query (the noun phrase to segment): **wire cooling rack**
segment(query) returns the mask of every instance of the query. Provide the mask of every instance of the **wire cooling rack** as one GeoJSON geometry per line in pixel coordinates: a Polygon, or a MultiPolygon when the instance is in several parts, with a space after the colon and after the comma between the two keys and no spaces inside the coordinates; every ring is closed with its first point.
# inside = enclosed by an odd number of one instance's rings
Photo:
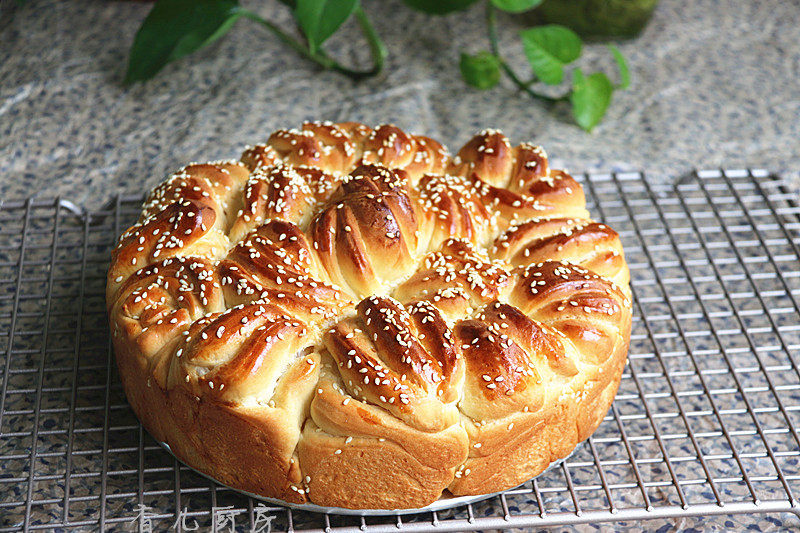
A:
{"type": "Polygon", "coordinates": [[[399,517],[349,517],[301,512],[263,504],[216,485],[179,464],[144,431],[125,401],[109,344],[103,293],[109,252],[117,235],[139,214],[141,198],[116,198],[110,205],[87,214],[60,200],[0,204],[0,531],[70,528],[89,530],[186,530],[249,531],[286,530],[397,531],[493,529],[722,514],[800,513],[797,496],[800,491],[800,371],[796,359],[800,350],[800,212],[795,191],[764,171],[710,171],[689,176],[677,185],[648,185],[641,174],[599,174],[583,179],[590,209],[621,234],[632,275],[634,319],[629,363],[614,405],[597,432],[558,469],[490,500],[449,510],[399,517]]]}

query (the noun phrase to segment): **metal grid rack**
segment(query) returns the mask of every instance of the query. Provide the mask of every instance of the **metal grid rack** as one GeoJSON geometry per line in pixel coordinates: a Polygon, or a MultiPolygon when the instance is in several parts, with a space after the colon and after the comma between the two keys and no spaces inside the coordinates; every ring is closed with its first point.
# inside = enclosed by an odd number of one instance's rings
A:
{"type": "Polygon", "coordinates": [[[60,528],[163,530],[195,525],[219,531],[265,529],[268,521],[273,530],[398,531],[492,529],[721,514],[784,513],[796,524],[800,489],[800,371],[796,359],[800,350],[800,212],[795,191],[764,171],[712,171],[693,174],[674,186],[648,184],[639,173],[594,175],[583,180],[591,211],[621,233],[632,274],[635,315],[629,363],[614,405],[598,431],[560,468],[490,500],[446,511],[398,517],[348,517],[315,514],[267,506],[212,483],[176,462],[143,430],[125,401],[109,344],[103,298],[108,255],[116,236],[138,215],[141,198],[117,198],[107,207],[81,215],[68,202],[32,200],[0,206],[0,531],[60,528]]]}

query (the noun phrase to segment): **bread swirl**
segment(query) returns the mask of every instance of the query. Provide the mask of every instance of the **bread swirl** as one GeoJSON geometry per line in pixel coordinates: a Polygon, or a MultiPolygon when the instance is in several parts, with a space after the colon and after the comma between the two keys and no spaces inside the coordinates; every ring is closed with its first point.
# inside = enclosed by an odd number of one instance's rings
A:
{"type": "Polygon", "coordinates": [[[567,455],[596,429],[612,402],[626,361],[631,321],[628,271],[618,234],[589,218],[581,186],[565,172],[550,169],[545,151],[528,143],[513,147],[502,133],[490,129],[475,136],[453,158],[438,142],[387,125],[372,129],[356,123],[308,123],[298,130],[279,130],[266,143],[246,149],[240,161],[188,165],[155,188],[145,203],[140,220],[121,235],[108,271],[107,304],[120,376],[131,405],[148,431],[190,466],[234,488],[290,502],[354,508],[400,509],[426,506],[446,492],[470,496],[507,489],[536,476],[552,462],[567,455]]]}

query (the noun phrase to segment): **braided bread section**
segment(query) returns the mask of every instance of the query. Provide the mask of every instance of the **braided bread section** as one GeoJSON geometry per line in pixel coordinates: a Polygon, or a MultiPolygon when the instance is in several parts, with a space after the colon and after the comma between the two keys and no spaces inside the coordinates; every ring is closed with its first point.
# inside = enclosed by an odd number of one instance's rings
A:
{"type": "Polygon", "coordinates": [[[236,161],[223,161],[214,163],[188,165],[172,175],[164,182],[153,189],[144,205],[142,217],[146,218],[160,212],[167,206],[173,203],[187,200],[191,200],[210,206],[217,213],[218,229],[226,231],[228,221],[240,206],[241,200],[241,189],[250,174],[248,170],[243,164],[236,161]]]}
{"type": "Polygon", "coordinates": [[[511,277],[504,265],[492,261],[466,241],[455,239],[447,239],[438,251],[426,255],[415,274],[394,291],[395,297],[404,302],[426,301],[438,308],[441,313],[452,321],[470,315],[476,309],[496,299],[510,287],[511,277]]]}
{"type": "Polygon", "coordinates": [[[381,125],[374,129],[357,123],[306,122],[300,129],[279,130],[272,134],[266,144],[260,144],[247,149],[241,159],[251,170],[261,167],[270,167],[280,162],[293,167],[313,167],[332,173],[348,173],[361,164],[376,164],[387,168],[405,170],[414,182],[426,173],[441,174],[449,160],[449,155],[443,146],[433,139],[409,134],[392,125],[381,125]]]}
{"type": "Polygon", "coordinates": [[[227,235],[229,221],[238,208],[242,189],[250,172],[239,162],[220,162],[216,163],[190,165],[173,174],[163,183],[153,190],[146,201],[139,221],[121,235],[117,248],[113,251],[107,287],[107,301],[112,301],[121,283],[137,271],[159,260],[174,256],[198,256],[218,258],[226,252],[230,242],[227,235]]]}
{"type": "Polygon", "coordinates": [[[281,220],[273,219],[250,233],[230,251],[225,259],[218,266],[225,298],[229,305],[236,305],[258,301],[280,307],[292,315],[310,323],[331,319],[354,303],[346,293],[327,282],[306,237],[295,224],[281,220]]]}
{"type": "Polygon", "coordinates": [[[496,211],[504,223],[509,224],[537,217],[565,216],[575,218],[590,218],[585,206],[585,198],[580,184],[564,171],[550,169],[545,151],[540,147],[525,143],[512,147],[507,137],[497,130],[485,130],[473,138],[459,150],[457,157],[450,162],[448,172],[468,178],[475,183],[484,201],[496,211]]]}
{"type": "Polygon", "coordinates": [[[121,284],[111,316],[116,321],[114,329],[134,343],[145,357],[153,356],[166,344],[196,321],[210,312],[217,312],[225,309],[219,278],[213,264],[203,257],[173,257],[145,267],[121,284]]]}
{"type": "Polygon", "coordinates": [[[499,219],[490,252],[492,258],[508,262],[517,266],[549,260],[568,261],[590,269],[612,280],[627,291],[629,274],[618,235],[608,226],[592,221],[585,207],[585,199],[582,187],[565,171],[550,169],[546,154],[541,147],[525,143],[512,147],[507,137],[497,130],[485,130],[471,139],[458,153],[448,169],[452,172],[471,179],[480,197],[495,209],[499,219]]]}
{"type": "Polygon", "coordinates": [[[435,250],[446,239],[456,237],[477,245],[484,245],[495,231],[497,223],[497,216],[489,211],[480,195],[479,188],[474,181],[451,175],[425,175],[418,184],[415,194],[415,198],[419,207],[418,215],[421,221],[421,238],[423,243],[427,243],[427,250],[435,250]]]}
{"type": "Polygon", "coordinates": [[[408,176],[403,172],[372,165],[358,167],[343,183],[340,190],[342,196],[325,206],[312,222],[309,231],[316,253],[331,280],[359,297],[382,293],[386,284],[410,273],[415,266],[419,245],[418,223],[414,205],[406,190],[408,176]]]}
{"type": "Polygon", "coordinates": [[[424,301],[404,306],[389,297],[369,297],[357,305],[357,315],[338,324],[326,335],[325,345],[331,357],[311,406],[311,419],[304,433],[299,452],[312,498],[328,505],[349,507],[354,499],[369,507],[390,508],[414,507],[437,498],[453,478],[456,467],[466,458],[467,436],[459,424],[460,415],[457,408],[464,377],[463,359],[448,326],[435,307],[424,301]],[[399,492],[393,486],[403,486],[399,492]]]}
{"type": "Polygon", "coordinates": [[[520,272],[517,284],[509,295],[509,303],[495,302],[486,306],[472,319],[459,322],[454,329],[466,361],[466,382],[460,407],[464,417],[463,424],[470,437],[469,457],[460,467],[449,489],[455,494],[475,494],[515,486],[538,474],[554,461],[566,456],[599,425],[615,394],[626,359],[630,329],[630,302],[624,294],[610,282],[584,270],[557,262],[547,262],[530,266],[520,272]]]}
{"type": "Polygon", "coordinates": [[[529,479],[569,453],[599,425],[613,399],[626,360],[631,320],[629,274],[618,234],[589,218],[581,186],[564,171],[551,169],[543,149],[529,144],[512,145],[502,133],[489,129],[472,138],[452,160],[440,143],[385,124],[374,129],[357,123],[314,123],[273,133],[266,143],[246,149],[240,161],[187,165],[152,191],[137,223],[123,233],[110,261],[106,294],[116,358],[127,397],[145,427],[188,465],[234,488],[290,502],[354,508],[415,508],[427,505],[444,494],[473,495],[508,489],[529,479]]]}
{"type": "Polygon", "coordinates": [[[341,182],[341,177],[310,167],[291,167],[281,164],[271,167],[259,167],[249,176],[244,191],[244,207],[238,212],[230,232],[231,242],[238,242],[249,232],[271,219],[279,219],[288,221],[304,227],[315,210],[321,203],[327,201],[341,182]]]}
{"type": "Polygon", "coordinates": [[[629,273],[623,254],[621,242],[617,233],[607,225],[584,219],[552,218],[535,218],[520,224],[515,224],[496,238],[489,252],[493,258],[507,262],[514,266],[521,266],[553,259],[572,263],[588,269],[610,280],[627,292],[629,273]]]}

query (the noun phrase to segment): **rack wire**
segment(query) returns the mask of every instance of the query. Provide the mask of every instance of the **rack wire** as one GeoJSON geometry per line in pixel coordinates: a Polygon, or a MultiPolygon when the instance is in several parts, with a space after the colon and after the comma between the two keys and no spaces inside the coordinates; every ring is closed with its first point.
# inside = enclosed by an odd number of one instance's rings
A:
{"type": "Polygon", "coordinates": [[[584,175],[583,181],[590,209],[621,234],[632,275],[634,318],[629,363],[612,409],[596,433],[560,468],[490,500],[449,510],[396,517],[350,517],[302,512],[266,505],[211,482],[178,463],[144,431],[127,404],[116,371],[108,337],[104,298],[105,273],[115,237],[139,214],[141,198],[117,197],[107,206],[85,213],[60,199],[0,203],[0,531],[28,531],[51,528],[146,530],[185,529],[259,531],[275,530],[368,531],[478,530],[727,514],[771,513],[796,524],[800,489],[800,366],[800,208],[796,191],[764,170],[695,172],[675,186],[650,184],[638,173],[584,175]]]}

